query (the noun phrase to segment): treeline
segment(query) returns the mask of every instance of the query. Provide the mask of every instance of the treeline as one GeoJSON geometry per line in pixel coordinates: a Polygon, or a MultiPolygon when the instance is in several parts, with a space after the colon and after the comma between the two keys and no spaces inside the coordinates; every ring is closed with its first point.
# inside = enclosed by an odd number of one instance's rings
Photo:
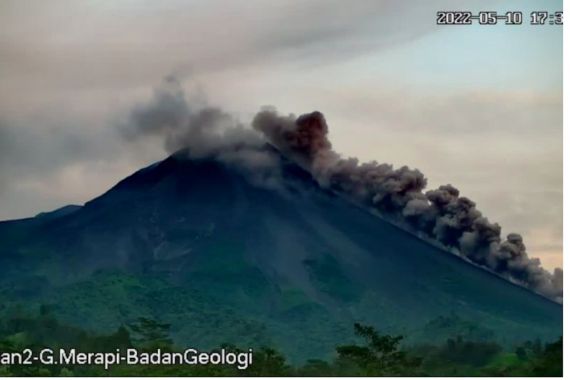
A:
{"type": "MultiPolygon", "coordinates": [[[[253,364],[243,371],[229,365],[173,365],[169,366],[116,364],[106,371],[102,366],[24,365],[12,364],[0,365],[0,376],[322,376],[562,376],[562,338],[553,343],[543,344],[539,341],[527,342],[508,350],[493,342],[465,340],[461,336],[450,338],[445,344],[402,346],[403,336],[382,335],[372,327],[355,324],[354,331],[359,343],[348,345],[339,345],[336,349],[336,356],[330,360],[309,360],[305,364],[294,366],[275,348],[263,347],[253,350],[253,364]]],[[[73,348],[83,352],[114,352],[118,349],[136,348],[141,351],[152,352],[159,348],[164,351],[177,352],[181,349],[173,343],[169,333],[170,325],[146,318],[139,318],[136,322],[119,328],[112,335],[96,334],[62,323],[52,316],[46,308],[42,308],[38,316],[21,315],[0,320],[0,353],[21,352],[25,347],[37,351],[47,347],[56,350],[60,348],[73,348]]],[[[220,348],[238,351],[238,347],[227,345],[220,348]]]]}

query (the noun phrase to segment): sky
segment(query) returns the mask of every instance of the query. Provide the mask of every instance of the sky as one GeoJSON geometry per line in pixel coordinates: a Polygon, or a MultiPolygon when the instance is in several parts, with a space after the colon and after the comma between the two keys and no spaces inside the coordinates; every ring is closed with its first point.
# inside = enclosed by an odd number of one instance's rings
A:
{"type": "Polygon", "coordinates": [[[3,0],[0,4],[0,198],[0,220],[27,217],[68,204],[83,204],[141,167],[165,157],[163,146],[155,140],[128,141],[120,135],[120,126],[136,106],[149,100],[164,77],[174,75],[182,82],[191,103],[218,106],[247,124],[261,107],[269,105],[288,115],[320,110],[327,119],[334,149],[346,156],[419,168],[428,178],[428,188],[451,183],[476,202],[482,212],[503,227],[503,233],[522,233],[530,255],[539,257],[547,269],[562,265],[562,27],[529,25],[529,15],[532,10],[562,11],[562,1],[542,1],[538,10],[535,1],[431,0],[359,0],[351,2],[340,0],[253,0],[246,2],[211,0],[179,1],[3,0]],[[436,26],[437,10],[470,10],[523,11],[525,19],[522,26],[436,26]]]}

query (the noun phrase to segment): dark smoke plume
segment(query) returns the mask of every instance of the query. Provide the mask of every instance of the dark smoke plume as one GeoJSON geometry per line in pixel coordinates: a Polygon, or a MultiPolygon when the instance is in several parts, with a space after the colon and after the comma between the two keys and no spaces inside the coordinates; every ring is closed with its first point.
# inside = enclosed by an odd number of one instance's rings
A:
{"type": "Polygon", "coordinates": [[[445,185],[433,190],[426,191],[427,180],[421,172],[406,166],[394,170],[392,165],[373,162],[361,163],[355,158],[343,158],[333,150],[328,137],[328,126],[323,115],[318,112],[298,116],[280,116],[274,109],[264,109],[257,114],[252,122],[253,130],[244,126],[227,113],[216,107],[190,105],[177,78],[169,75],[155,91],[151,101],[134,109],[121,129],[124,138],[135,139],[145,136],[159,136],[164,142],[165,149],[171,153],[185,148],[192,158],[210,157],[244,171],[248,179],[261,186],[279,187],[281,182],[280,166],[275,155],[263,149],[264,140],[258,132],[262,133],[274,147],[309,171],[322,186],[343,194],[362,205],[373,209],[386,218],[412,231],[423,238],[451,249],[466,259],[550,298],[562,301],[562,270],[557,267],[552,274],[542,268],[539,259],[529,258],[522,237],[517,234],[509,234],[504,241],[501,237],[501,227],[485,218],[470,199],[460,196],[460,191],[451,185],[445,185]]]}
{"type": "Polygon", "coordinates": [[[281,182],[280,167],[275,156],[262,148],[265,142],[260,134],[248,127],[244,127],[241,123],[229,114],[216,107],[190,104],[179,80],[174,76],[167,76],[154,91],[152,99],[148,102],[137,106],[130,112],[126,121],[120,125],[120,131],[123,137],[129,140],[155,136],[163,141],[165,150],[170,154],[184,149],[191,158],[212,158],[245,172],[247,179],[258,185],[274,188],[279,186],[281,182]]]}
{"type": "Polygon", "coordinates": [[[421,172],[406,166],[395,170],[392,165],[373,162],[361,163],[355,158],[344,159],[332,149],[332,145],[328,139],[328,126],[323,115],[319,111],[297,117],[293,115],[281,116],[271,109],[266,109],[259,112],[253,120],[253,127],[264,134],[270,142],[284,154],[293,159],[310,172],[321,185],[346,195],[358,203],[374,209],[390,220],[404,225],[421,236],[453,250],[468,260],[515,282],[522,284],[547,297],[558,301],[562,301],[562,270],[557,268],[551,273],[543,269],[539,259],[529,257],[521,235],[509,234],[504,241],[501,237],[501,227],[485,218],[470,199],[460,196],[459,190],[449,184],[426,192],[427,180],[421,172]]]}

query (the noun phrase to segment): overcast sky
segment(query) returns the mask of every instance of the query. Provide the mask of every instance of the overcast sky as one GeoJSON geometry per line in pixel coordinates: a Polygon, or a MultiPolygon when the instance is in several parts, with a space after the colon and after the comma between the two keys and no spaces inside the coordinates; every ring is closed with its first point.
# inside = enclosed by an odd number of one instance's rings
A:
{"type": "MultiPolygon", "coordinates": [[[[163,146],[155,141],[127,142],[116,128],[135,106],[149,99],[163,77],[174,74],[181,80],[191,101],[219,106],[247,123],[262,105],[273,105],[284,113],[323,112],[328,120],[335,149],[345,155],[418,168],[428,177],[428,188],[451,183],[476,202],[483,213],[503,226],[503,231],[522,233],[531,255],[540,257],[546,268],[562,264],[562,27],[528,25],[535,1],[380,1],[264,1],[175,1],[48,1],[1,0],[0,9],[0,220],[25,217],[72,203],[83,204],[142,166],[165,157],[163,146]],[[523,10],[525,26],[436,26],[435,11],[452,9],[483,10],[523,10]]],[[[562,11],[562,1],[540,2],[539,10],[562,11]]]]}

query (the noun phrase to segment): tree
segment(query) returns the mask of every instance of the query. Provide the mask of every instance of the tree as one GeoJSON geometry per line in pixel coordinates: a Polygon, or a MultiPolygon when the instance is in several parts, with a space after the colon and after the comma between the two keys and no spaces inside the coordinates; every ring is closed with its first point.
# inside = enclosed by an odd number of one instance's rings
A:
{"type": "MultiPolygon", "coordinates": [[[[476,341],[464,340],[462,336],[455,337],[455,339],[451,338],[447,340],[447,344],[440,348],[437,353],[441,358],[459,364],[465,364],[477,367],[482,366],[488,363],[501,352],[501,348],[497,343],[484,341],[480,342],[476,341]]],[[[518,351],[517,355],[521,353],[518,351]]]]}
{"type": "Polygon", "coordinates": [[[363,325],[356,323],[354,327],[356,335],[364,339],[366,343],[364,346],[353,345],[337,346],[338,359],[336,360],[341,363],[343,362],[354,363],[362,373],[362,375],[371,376],[376,376],[413,375],[418,369],[421,363],[421,359],[409,357],[407,353],[398,349],[403,336],[380,335],[373,327],[363,325]]]}
{"type": "Polygon", "coordinates": [[[149,318],[139,317],[136,323],[129,324],[128,326],[131,332],[132,341],[142,348],[150,350],[161,348],[162,349],[171,349],[173,342],[169,335],[169,332],[171,325],[164,323],[160,323],[149,318]]]}
{"type": "Polygon", "coordinates": [[[263,347],[259,350],[253,352],[253,365],[244,370],[243,374],[247,376],[286,376],[290,375],[291,368],[286,364],[286,360],[284,356],[276,350],[268,347],[263,347]]]}
{"type": "Polygon", "coordinates": [[[515,353],[518,359],[524,361],[528,360],[528,356],[526,351],[524,347],[520,347],[520,346],[516,348],[515,353]]]}
{"type": "Polygon", "coordinates": [[[531,370],[533,376],[560,377],[563,375],[563,342],[561,336],[556,342],[545,345],[544,349],[533,362],[531,370]]]}
{"type": "Polygon", "coordinates": [[[313,377],[334,376],[335,374],[331,366],[327,361],[315,359],[310,359],[300,368],[296,372],[295,376],[301,376],[305,377],[306,376],[313,377]]]}

